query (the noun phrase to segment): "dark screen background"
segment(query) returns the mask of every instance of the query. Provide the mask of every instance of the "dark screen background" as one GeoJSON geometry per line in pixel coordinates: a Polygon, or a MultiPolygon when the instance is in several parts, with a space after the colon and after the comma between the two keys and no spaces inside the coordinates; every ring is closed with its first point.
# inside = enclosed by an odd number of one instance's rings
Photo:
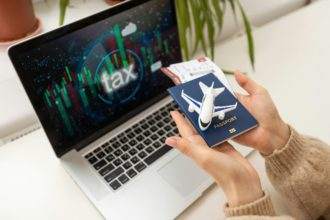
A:
{"type": "Polygon", "coordinates": [[[21,53],[17,60],[23,73],[23,84],[30,92],[29,96],[35,108],[49,139],[58,155],[62,154],[81,141],[114,123],[128,113],[133,111],[142,104],[162,94],[171,84],[170,80],[159,70],[160,66],[167,66],[173,63],[181,61],[181,56],[174,10],[170,0],[153,0],[59,38],[38,46],[32,50],[21,53]]]}

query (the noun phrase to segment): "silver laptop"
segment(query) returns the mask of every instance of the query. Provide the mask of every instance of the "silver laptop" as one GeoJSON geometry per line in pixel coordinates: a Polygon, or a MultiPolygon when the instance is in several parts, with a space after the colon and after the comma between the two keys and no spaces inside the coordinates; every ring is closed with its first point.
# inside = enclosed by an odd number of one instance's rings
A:
{"type": "Polygon", "coordinates": [[[211,179],[190,160],[164,144],[166,137],[179,134],[169,114],[176,106],[168,96],[166,90],[172,85],[170,80],[160,71],[161,67],[182,61],[174,4],[174,0],[136,0],[127,2],[100,13],[21,43],[10,48],[9,55],[55,153],[67,171],[95,206],[106,219],[173,219],[201,195],[204,190],[212,183],[211,179]]]}

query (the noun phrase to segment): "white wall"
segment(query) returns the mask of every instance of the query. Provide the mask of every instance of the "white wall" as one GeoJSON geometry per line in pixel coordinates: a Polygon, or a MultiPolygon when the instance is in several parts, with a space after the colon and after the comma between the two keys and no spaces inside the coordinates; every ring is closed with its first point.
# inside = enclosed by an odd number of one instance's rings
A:
{"type": "MultiPolygon", "coordinates": [[[[240,0],[243,7],[253,26],[261,26],[269,22],[287,14],[302,7],[306,4],[307,0],[240,0]]],[[[231,36],[237,32],[237,28],[234,17],[233,17],[230,9],[228,6],[225,16],[225,21],[222,34],[221,33],[220,39],[225,39],[231,36]]],[[[243,20],[239,19],[239,25],[242,26],[242,21],[243,20]]]]}

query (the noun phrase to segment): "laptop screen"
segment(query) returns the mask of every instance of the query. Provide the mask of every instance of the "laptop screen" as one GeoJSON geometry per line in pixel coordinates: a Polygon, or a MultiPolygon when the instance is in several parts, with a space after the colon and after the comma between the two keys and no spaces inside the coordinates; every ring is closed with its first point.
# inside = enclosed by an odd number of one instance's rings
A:
{"type": "Polygon", "coordinates": [[[72,24],[72,30],[70,26],[60,29],[61,35],[55,37],[56,31],[50,33],[33,40],[32,47],[25,46],[19,53],[11,53],[11,58],[48,137],[57,155],[60,156],[71,149],[83,147],[165,96],[166,89],[171,86],[170,80],[160,71],[160,67],[181,61],[181,55],[174,6],[172,0],[153,0],[149,1],[140,1],[141,4],[126,3],[118,7],[120,12],[115,8],[109,10],[110,15],[104,19],[105,11],[102,19],[97,15],[72,24]],[[94,20],[87,25],[83,25],[85,20],[94,20]]]}

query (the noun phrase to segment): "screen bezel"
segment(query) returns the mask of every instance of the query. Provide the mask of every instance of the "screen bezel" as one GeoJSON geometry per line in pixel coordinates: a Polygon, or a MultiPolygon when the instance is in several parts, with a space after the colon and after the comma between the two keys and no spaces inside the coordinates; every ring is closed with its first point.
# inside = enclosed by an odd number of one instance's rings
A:
{"type": "MultiPolygon", "coordinates": [[[[32,95],[33,91],[26,83],[23,76],[24,72],[16,61],[16,57],[21,53],[32,49],[37,46],[51,41],[95,23],[140,5],[153,0],[130,0],[106,10],[90,16],[83,19],[64,26],[44,34],[35,37],[23,42],[14,45],[8,49],[8,55],[26,92],[43,128],[45,128],[45,122],[38,116],[42,114],[38,109],[36,109],[33,103],[32,95]]],[[[56,149],[52,142],[51,144],[53,149],[58,158],[62,156],[72,149],[80,150],[128,120],[167,96],[167,92],[166,90],[157,96],[143,103],[136,108],[109,125],[102,128],[83,139],[61,151],[60,149],[56,149]]],[[[174,19],[174,25],[178,27],[174,0],[169,0],[173,8],[175,18],[174,19]]],[[[51,143],[52,138],[50,138],[49,133],[44,129],[45,133],[51,143]]],[[[182,62],[182,54],[179,50],[180,58],[177,62],[182,62]]],[[[177,43],[181,49],[179,38],[177,43]]]]}

